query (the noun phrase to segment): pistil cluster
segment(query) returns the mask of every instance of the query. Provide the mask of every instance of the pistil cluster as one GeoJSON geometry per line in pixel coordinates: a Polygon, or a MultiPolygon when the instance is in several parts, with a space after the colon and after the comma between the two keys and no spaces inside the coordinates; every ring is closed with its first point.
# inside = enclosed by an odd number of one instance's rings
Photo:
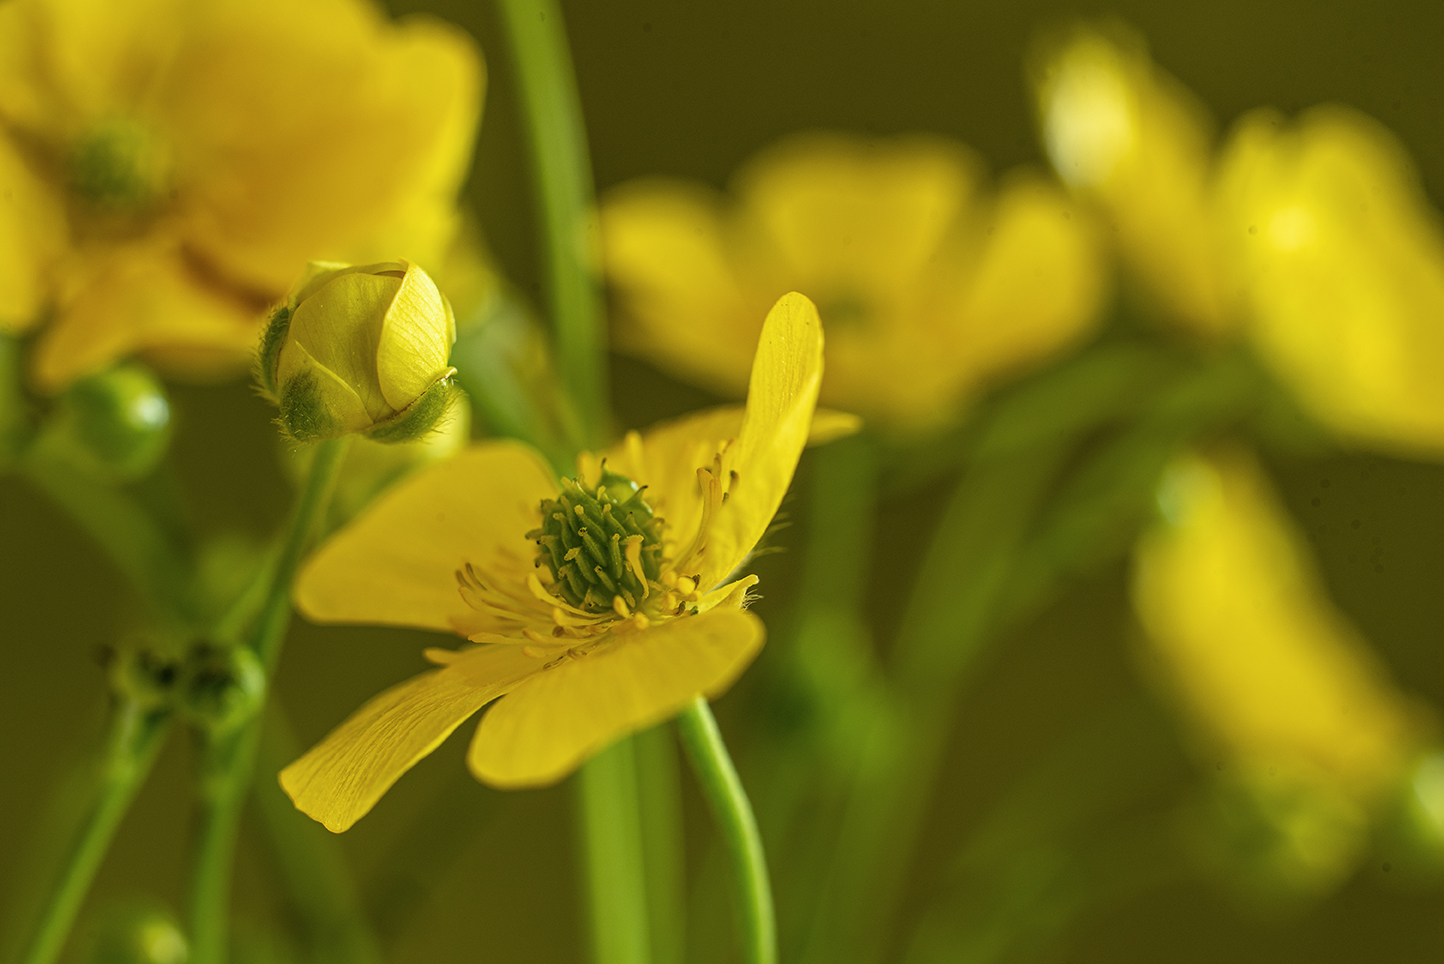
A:
{"type": "Polygon", "coordinates": [[[535,565],[548,567],[553,577],[555,591],[570,605],[593,615],[612,611],[624,617],[647,608],[646,602],[661,585],[663,520],[655,516],[636,483],[623,475],[604,470],[595,492],[589,492],[575,479],[563,479],[559,496],[541,502],[542,527],[527,534],[539,544],[535,565]]]}

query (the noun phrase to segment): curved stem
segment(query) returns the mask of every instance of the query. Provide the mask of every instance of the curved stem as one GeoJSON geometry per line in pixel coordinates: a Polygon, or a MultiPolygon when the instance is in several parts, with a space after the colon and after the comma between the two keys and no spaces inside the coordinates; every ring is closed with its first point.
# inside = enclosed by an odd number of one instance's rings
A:
{"type": "MultiPolygon", "coordinates": [[[[259,710],[233,733],[214,736],[206,746],[201,764],[200,791],[203,808],[192,879],[190,915],[193,961],[197,964],[221,964],[225,961],[231,875],[236,837],[258,750],[263,713],[259,710]]],[[[290,617],[292,583],[303,554],[326,507],[335,475],[344,456],[347,438],[320,443],[294,513],[250,642],[266,671],[267,683],[272,679],[290,617]]]]}
{"type": "Polygon", "coordinates": [[[560,374],[581,423],[583,438],[575,440],[577,448],[594,447],[603,440],[608,412],[602,304],[592,269],[592,245],[588,233],[594,202],[588,146],[576,82],[559,4],[554,0],[499,0],[521,98],[531,152],[537,198],[544,230],[550,310],[556,333],[560,374]]]}
{"type": "Polygon", "coordinates": [[[776,929],[770,884],[760,834],[748,799],[705,698],[699,697],[677,717],[679,731],[704,793],[719,823],[734,872],[743,957],[747,964],[777,964],[776,929]]]}
{"type": "Polygon", "coordinates": [[[119,825],[149,771],[163,742],[170,716],[163,711],[147,711],[130,699],[119,704],[112,718],[94,796],[56,884],[36,924],[34,933],[21,960],[25,964],[49,964],[58,957],[91,883],[119,825]]]}

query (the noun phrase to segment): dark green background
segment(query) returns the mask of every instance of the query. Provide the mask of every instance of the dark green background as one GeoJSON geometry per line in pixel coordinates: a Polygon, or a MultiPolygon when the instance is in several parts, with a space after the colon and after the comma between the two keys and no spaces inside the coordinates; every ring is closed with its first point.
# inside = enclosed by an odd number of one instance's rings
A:
{"type": "MultiPolygon", "coordinates": [[[[1257,104],[1296,110],[1325,100],[1354,104],[1394,129],[1414,155],[1433,198],[1444,196],[1444,4],[1251,2],[1194,4],[1133,3],[1101,7],[1043,3],[573,3],[566,7],[599,188],[652,172],[692,176],[721,184],[739,162],[783,133],[817,127],[874,133],[934,131],[964,139],[1000,169],[1040,161],[1020,66],[1030,36],[1078,13],[1118,13],[1144,32],[1158,61],[1205,100],[1222,124],[1257,104]]],[[[568,788],[501,795],[473,784],[461,766],[464,739],[455,738],[400,783],[343,841],[397,962],[582,960],[568,788]]],[[[14,869],[55,783],[99,730],[104,681],[94,651],[131,625],[132,609],[118,577],[68,521],[17,480],[0,478],[0,625],[7,662],[0,678],[0,874],[9,897],[14,869]]],[[[936,886],[945,855],[1032,764],[1113,703],[1144,700],[1127,648],[1131,630],[1120,564],[1078,585],[1010,641],[970,691],[907,905],[915,909],[936,886]]],[[[1331,589],[1406,688],[1444,707],[1444,471],[1360,454],[1272,459],[1286,498],[1315,543],[1331,589]]],[[[1293,915],[1249,913],[1200,883],[1164,887],[1086,918],[1062,943],[1057,959],[1072,962],[1198,962],[1435,961],[1444,947],[1444,888],[1405,885],[1373,860],[1330,902],[1293,915]]],[[[264,532],[279,521],[286,501],[269,410],[242,386],[176,389],[178,471],[191,510],[208,531],[264,532]]],[[[486,51],[491,79],[470,195],[501,265],[527,292],[538,293],[529,188],[508,66],[490,5],[395,3],[395,12],[431,9],[473,31],[486,51]]],[[[316,739],[374,692],[420,669],[424,634],[296,626],[285,655],[278,687],[303,741],[316,739]]],[[[188,815],[187,747],[175,739],[128,819],[96,885],[97,901],[139,892],[181,902],[188,815]]],[[[931,507],[921,498],[884,506],[885,578],[875,587],[875,609],[887,630],[916,540],[926,533],[931,507]]],[[[619,410],[630,425],[687,408],[701,397],[625,360],[614,368],[619,410]]],[[[263,928],[283,919],[263,850],[248,837],[237,890],[241,916],[263,928]]],[[[785,611],[790,582],[786,552],[764,560],[760,615],[785,611]]],[[[1165,728],[1163,750],[1149,758],[1165,783],[1192,780],[1188,759],[1165,728]]],[[[726,729],[750,700],[747,682],[718,706],[726,729]]],[[[695,844],[710,832],[698,801],[689,795],[689,827],[695,844]]],[[[779,536],[784,547],[806,536],[798,525],[779,536]]]]}

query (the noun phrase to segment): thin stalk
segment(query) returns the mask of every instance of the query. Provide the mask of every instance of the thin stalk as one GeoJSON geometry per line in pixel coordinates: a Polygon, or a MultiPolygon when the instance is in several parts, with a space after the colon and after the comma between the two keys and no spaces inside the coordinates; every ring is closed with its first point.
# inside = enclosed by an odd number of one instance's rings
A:
{"type": "Polygon", "coordinates": [[[583,830],[587,888],[594,964],[650,964],[651,942],[637,773],[633,738],[626,738],[589,760],[581,769],[578,780],[579,819],[583,830]]]}
{"type": "Polygon", "coordinates": [[[749,964],[777,964],[776,930],[770,883],[761,839],[750,804],[706,700],[700,696],[677,717],[679,732],[704,794],[718,821],[733,870],[743,960],[749,964]]]}
{"type": "Polygon", "coordinates": [[[684,964],[686,943],[686,879],[684,863],[685,846],[677,747],[670,727],[660,725],[633,736],[637,775],[645,877],[653,964],[684,964]]]}
{"type": "Polygon", "coordinates": [[[49,898],[36,923],[33,935],[21,959],[22,964],[51,964],[62,951],[75,918],[122,819],[150,771],[168,728],[169,716],[166,711],[147,710],[131,699],[123,699],[113,713],[98,774],[98,782],[81,826],[49,898]]]}
{"type": "Polygon", "coordinates": [[[561,383],[569,393],[583,433],[576,448],[595,447],[604,437],[608,404],[602,302],[593,270],[593,243],[589,235],[595,202],[585,126],[561,10],[556,0],[498,0],[520,93],[531,152],[536,194],[544,233],[550,314],[555,328],[561,383]]]}
{"type": "MultiPolygon", "coordinates": [[[[193,964],[225,964],[230,886],[236,838],[255,763],[264,714],[259,710],[232,733],[214,735],[206,746],[201,764],[200,787],[202,814],[191,886],[190,916],[193,964]]],[[[265,670],[269,687],[290,620],[292,583],[303,554],[326,509],[335,475],[344,457],[347,438],[320,443],[294,513],[250,642],[265,670]]]]}
{"type": "Polygon", "coordinates": [[[785,660],[774,684],[780,692],[778,700],[794,721],[784,739],[773,739],[752,792],[765,830],[765,842],[774,859],[782,954],[790,958],[804,932],[833,851],[842,805],[858,765],[859,735],[871,729],[883,693],[865,608],[873,544],[879,469],[879,448],[872,438],[857,436],[828,444],[810,453],[806,482],[807,533],[800,552],[798,596],[794,616],[778,646],[785,660]]]}
{"type": "Polygon", "coordinates": [[[860,746],[861,771],[845,810],[836,850],[803,957],[806,962],[873,961],[880,954],[919,831],[936,771],[950,734],[956,690],[977,663],[992,633],[996,611],[1026,532],[1068,448],[1045,446],[1042,451],[1021,453],[974,466],[959,485],[944,512],[924,560],[898,632],[894,653],[897,694],[891,715],[878,720],[860,746]]]}

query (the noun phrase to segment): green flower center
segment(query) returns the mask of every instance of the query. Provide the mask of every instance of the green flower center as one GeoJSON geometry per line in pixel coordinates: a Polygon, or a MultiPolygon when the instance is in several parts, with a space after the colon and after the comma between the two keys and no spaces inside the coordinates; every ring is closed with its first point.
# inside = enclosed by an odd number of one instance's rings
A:
{"type": "Polygon", "coordinates": [[[155,132],[148,126],[127,118],[114,118],[97,124],[80,137],[73,147],[70,159],[70,187],[79,198],[99,208],[118,212],[139,213],[152,206],[168,188],[170,175],[167,153],[155,132]]]}
{"type": "Polygon", "coordinates": [[[543,499],[541,505],[542,527],[528,535],[538,543],[536,566],[546,565],[553,575],[557,593],[571,605],[590,613],[617,611],[623,614],[643,607],[660,575],[664,523],[643,498],[643,489],[627,477],[604,469],[596,492],[588,492],[574,479],[562,479],[562,490],[556,499],[543,499]]]}

